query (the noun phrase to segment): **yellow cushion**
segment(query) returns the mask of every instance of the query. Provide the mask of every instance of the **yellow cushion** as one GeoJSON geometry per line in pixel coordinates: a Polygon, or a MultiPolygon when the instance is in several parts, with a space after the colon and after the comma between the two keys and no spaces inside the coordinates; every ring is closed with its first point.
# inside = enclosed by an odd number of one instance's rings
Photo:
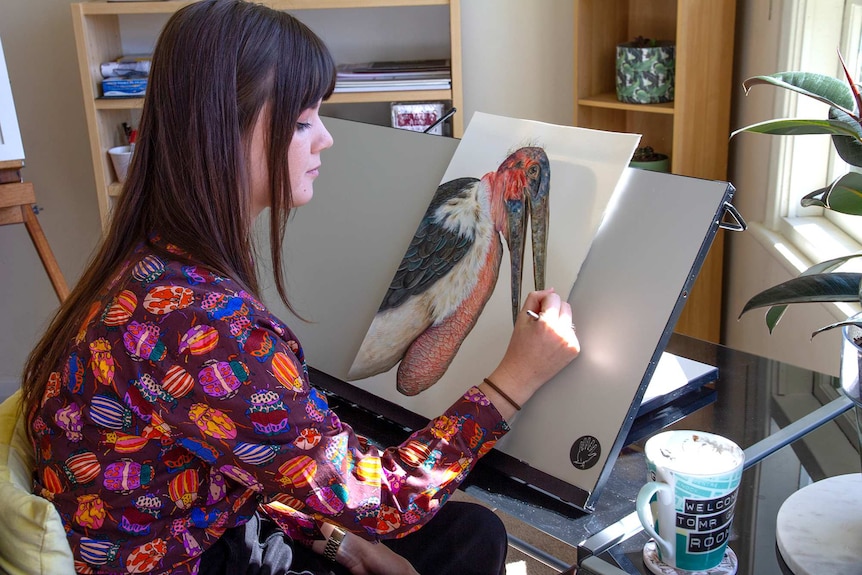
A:
{"type": "Polygon", "coordinates": [[[0,519],[0,572],[12,575],[57,575],[74,574],[74,561],[59,514],[54,506],[47,500],[31,493],[32,473],[35,464],[33,451],[25,432],[24,421],[19,409],[21,394],[20,390],[0,405],[0,519]]]}

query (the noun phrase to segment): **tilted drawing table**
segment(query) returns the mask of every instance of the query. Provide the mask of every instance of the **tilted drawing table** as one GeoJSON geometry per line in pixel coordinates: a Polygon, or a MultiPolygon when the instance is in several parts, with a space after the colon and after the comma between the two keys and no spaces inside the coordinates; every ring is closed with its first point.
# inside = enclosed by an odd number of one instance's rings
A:
{"type": "MultiPolygon", "coordinates": [[[[578,262],[585,239],[570,228],[587,225],[582,216],[599,209],[604,216],[575,279],[551,284],[571,302],[582,347],[580,355],[532,397],[496,450],[511,457],[504,461],[506,472],[586,510],[592,509],[637,416],[655,374],[664,373],[665,346],[715,234],[732,219],[740,221],[730,203],[734,187],[727,183],[625,168],[609,205],[600,208],[592,202],[592,184],[615,185],[617,172],[604,159],[591,157],[583,149],[609,135],[570,127],[544,141],[552,174],[569,175],[556,180],[551,176],[549,235],[557,263],[566,260],[567,248],[578,262]],[[561,140],[575,151],[552,147],[561,140]]],[[[288,321],[304,347],[309,365],[339,380],[349,381],[349,370],[374,315],[439,183],[451,177],[447,168],[456,158],[457,140],[329,118],[325,120],[337,144],[325,152],[313,202],[301,208],[288,225],[283,252],[293,307],[306,321],[295,321],[276,295],[264,287],[263,294],[272,311],[288,321]]],[[[496,298],[508,289],[509,272],[499,279],[489,302],[503,301],[503,306],[486,308],[443,378],[421,394],[410,396],[396,393],[394,371],[350,383],[355,387],[357,403],[378,410],[385,401],[428,419],[441,414],[465,389],[491,372],[505,349],[512,329],[508,297],[496,298]]],[[[549,125],[507,119],[506,126],[492,125],[501,140],[524,142],[523,129],[539,134],[549,125]]],[[[417,421],[396,410],[387,417],[406,426],[417,421]]]]}

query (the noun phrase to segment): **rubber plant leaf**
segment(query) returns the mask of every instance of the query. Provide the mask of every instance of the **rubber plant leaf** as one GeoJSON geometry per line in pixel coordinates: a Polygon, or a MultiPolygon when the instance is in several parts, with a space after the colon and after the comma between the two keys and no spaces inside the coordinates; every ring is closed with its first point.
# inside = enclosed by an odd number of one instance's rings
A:
{"type": "MultiPolygon", "coordinates": [[[[853,259],[862,257],[862,253],[857,253],[824,261],[813,265],[799,275],[798,277],[808,276],[827,273],[831,272],[853,259]]],[[[784,304],[782,305],[772,305],[766,314],[766,322],[769,332],[772,333],[787,309],[789,305],[784,304]]],[[[745,312],[745,309],[740,315],[745,312]]]]}
{"type": "Polygon", "coordinates": [[[842,111],[835,108],[830,108],[829,115],[830,120],[842,122],[850,129],[854,131],[854,135],[833,135],[832,141],[837,153],[844,161],[853,166],[862,167],[862,125],[851,116],[842,111]]]}
{"type": "Polygon", "coordinates": [[[792,71],[762,76],[756,76],[743,81],[743,87],[746,94],[756,85],[770,85],[790,90],[818,100],[832,107],[840,108],[846,113],[852,116],[855,105],[854,98],[847,83],[830,76],[813,73],[792,71]]]}
{"type": "Polygon", "coordinates": [[[789,136],[823,134],[841,137],[856,141],[857,131],[844,120],[830,119],[806,119],[784,118],[764,121],[741,128],[731,133],[731,138],[742,132],[749,132],[773,135],[784,135],[789,136]]]}
{"type": "MultiPolygon", "coordinates": [[[[745,305],[739,317],[753,309],[762,307],[784,305],[798,303],[831,302],[852,302],[859,301],[859,288],[862,274],[847,272],[834,272],[809,275],[802,275],[767,289],[752,297],[745,305]]],[[[775,326],[769,326],[770,333],[775,326]]]]}
{"type": "Polygon", "coordinates": [[[830,185],[805,195],[799,203],[804,207],[820,207],[829,209],[836,212],[852,215],[862,215],[862,174],[855,172],[850,172],[837,179],[830,185]]]}
{"type": "Polygon", "coordinates": [[[862,327],[862,323],[858,320],[854,320],[851,318],[834,323],[820,328],[811,333],[812,338],[818,334],[822,332],[847,325],[856,325],[862,327]]]}

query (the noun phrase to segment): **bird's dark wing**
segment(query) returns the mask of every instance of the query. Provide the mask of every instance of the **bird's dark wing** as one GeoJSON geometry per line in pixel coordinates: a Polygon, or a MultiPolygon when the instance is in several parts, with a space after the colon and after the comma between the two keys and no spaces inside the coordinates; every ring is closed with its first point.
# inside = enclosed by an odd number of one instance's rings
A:
{"type": "Polygon", "coordinates": [[[471,192],[471,188],[480,181],[475,178],[460,178],[443,183],[439,186],[402,260],[379,309],[381,311],[397,307],[410,297],[424,292],[439,278],[447,274],[458,261],[468,252],[474,241],[472,237],[461,235],[446,229],[435,222],[435,213],[445,203],[455,201],[471,192]]]}

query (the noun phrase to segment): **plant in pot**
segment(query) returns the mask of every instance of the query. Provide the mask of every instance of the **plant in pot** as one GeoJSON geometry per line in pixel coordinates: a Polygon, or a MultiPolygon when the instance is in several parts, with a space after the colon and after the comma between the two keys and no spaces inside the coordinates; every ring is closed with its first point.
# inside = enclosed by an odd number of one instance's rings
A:
{"type": "MultiPolygon", "coordinates": [[[[754,87],[765,85],[790,90],[830,105],[827,119],[774,119],[744,127],[733,132],[732,137],[742,132],[750,132],[779,135],[829,134],[837,154],[850,166],[862,168],[862,100],[858,87],[844,66],[846,81],[819,74],[792,71],[749,78],[743,84],[746,93],[754,87]]],[[[745,304],[740,316],[753,309],[767,307],[766,324],[771,334],[790,304],[814,302],[862,302],[862,273],[845,271],[844,265],[852,260],[862,257],[862,253],[855,253],[815,264],[797,277],[767,289],[755,295],[745,304]]],[[[802,206],[815,206],[851,215],[862,215],[862,174],[851,169],[827,186],[805,195],[801,201],[802,206]]],[[[835,328],[844,328],[844,343],[842,351],[841,376],[842,389],[857,406],[862,406],[862,398],[859,393],[859,368],[862,357],[862,315],[856,315],[820,328],[811,335],[835,328]]]]}
{"type": "MultiPolygon", "coordinates": [[[[749,78],[743,83],[746,92],[755,86],[768,85],[792,91],[829,104],[827,119],[776,119],[748,126],[734,132],[732,136],[744,131],[780,135],[828,134],[838,155],[852,167],[862,167],[862,99],[856,84],[844,66],[845,81],[813,73],[791,72],[749,78]]],[[[815,531],[822,532],[821,526],[834,524],[853,541],[858,541],[859,531],[852,521],[858,513],[853,504],[858,496],[859,473],[828,478],[803,487],[783,503],[776,519],[776,550],[783,559],[798,558],[800,553],[812,558],[837,556],[841,554],[831,543],[840,539],[826,536],[816,539],[816,547],[807,546],[804,539],[794,539],[791,534],[799,531],[799,525],[812,525],[815,531]]],[[[770,332],[774,329],[790,304],[812,302],[861,302],[862,296],[862,273],[844,271],[846,263],[861,257],[862,253],[855,253],[815,264],[797,277],[762,291],[750,299],[744,306],[741,315],[753,309],[767,307],[766,322],[770,332]]],[[[855,404],[857,430],[862,445],[862,397],[859,392],[859,377],[862,360],[862,316],[856,315],[817,329],[811,337],[830,329],[843,328],[840,376],[841,391],[855,404]]],[[[852,215],[862,215],[862,174],[851,170],[828,185],[805,195],[801,201],[802,206],[818,206],[824,209],[852,215]]]]}
{"type": "Polygon", "coordinates": [[[629,165],[632,167],[654,171],[663,172],[670,172],[670,160],[668,155],[660,152],[655,152],[653,148],[649,146],[644,146],[636,148],[629,165]]]}
{"type": "Polygon", "coordinates": [[[674,100],[675,44],[669,41],[659,41],[639,36],[632,41],[618,44],[616,48],[616,90],[618,101],[639,104],[652,104],[670,102],[674,100]]]}

